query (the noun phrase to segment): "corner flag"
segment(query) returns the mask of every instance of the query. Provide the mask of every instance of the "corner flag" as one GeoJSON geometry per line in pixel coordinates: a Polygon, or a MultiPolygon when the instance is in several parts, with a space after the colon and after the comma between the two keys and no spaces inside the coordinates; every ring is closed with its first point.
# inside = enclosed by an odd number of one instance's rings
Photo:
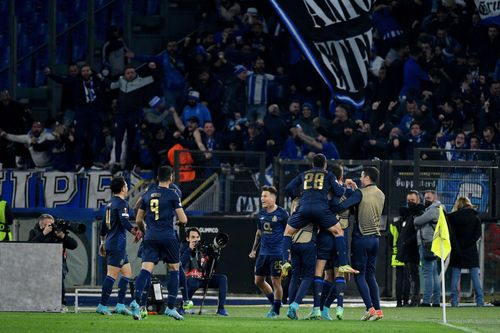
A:
{"type": "Polygon", "coordinates": [[[444,212],[442,207],[439,207],[440,211],[438,220],[436,228],[434,232],[433,240],[431,249],[434,254],[439,257],[443,259],[443,260],[447,258],[451,251],[451,247],[450,236],[444,212]]]}

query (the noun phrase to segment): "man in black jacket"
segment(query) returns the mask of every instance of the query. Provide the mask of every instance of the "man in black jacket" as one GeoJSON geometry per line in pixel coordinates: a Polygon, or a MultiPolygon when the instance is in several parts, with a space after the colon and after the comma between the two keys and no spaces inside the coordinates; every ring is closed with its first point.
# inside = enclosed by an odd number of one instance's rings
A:
{"type": "Polygon", "coordinates": [[[45,243],[62,243],[63,247],[62,256],[63,254],[62,279],[62,296],[61,300],[64,307],[66,306],[64,279],[68,272],[68,268],[66,260],[67,256],[66,250],[73,250],[77,248],[77,244],[76,240],[69,236],[63,231],[54,230],[54,225],[55,221],[54,217],[49,214],[43,214],[38,218],[38,222],[30,232],[28,242],[45,243]]]}
{"type": "Polygon", "coordinates": [[[105,85],[101,77],[94,75],[90,66],[85,63],[80,69],[80,75],[73,77],[62,77],[53,74],[50,68],[44,69],[44,74],[56,82],[65,85],[71,92],[71,96],[74,102],[75,110],[74,127],[75,125],[75,143],[74,160],[77,170],[81,169],[83,162],[83,154],[85,145],[92,153],[92,162],[96,162],[104,142],[102,131],[102,122],[105,117],[104,101],[105,85]]]}
{"type": "Polygon", "coordinates": [[[402,305],[418,306],[420,301],[420,289],[419,266],[420,261],[419,252],[417,241],[417,233],[414,227],[413,221],[414,217],[422,214],[426,207],[420,203],[420,197],[418,192],[412,189],[407,195],[407,205],[400,208],[400,218],[396,225],[398,229],[399,233],[397,244],[397,252],[396,259],[405,263],[405,277],[408,281],[410,286],[411,301],[408,305],[408,299],[402,301],[405,303],[402,305]]]}

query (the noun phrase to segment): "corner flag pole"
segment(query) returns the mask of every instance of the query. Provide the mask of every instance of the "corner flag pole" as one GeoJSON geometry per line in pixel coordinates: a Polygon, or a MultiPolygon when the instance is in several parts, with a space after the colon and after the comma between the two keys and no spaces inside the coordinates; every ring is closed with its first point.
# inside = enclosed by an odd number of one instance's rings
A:
{"type": "Polygon", "coordinates": [[[446,324],[447,322],[446,311],[445,292],[445,275],[444,256],[444,248],[443,239],[440,237],[441,258],[441,263],[442,277],[441,281],[442,293],[442,298],[443,308],[442,306],[443,312],[443,323],[446,324]]]}

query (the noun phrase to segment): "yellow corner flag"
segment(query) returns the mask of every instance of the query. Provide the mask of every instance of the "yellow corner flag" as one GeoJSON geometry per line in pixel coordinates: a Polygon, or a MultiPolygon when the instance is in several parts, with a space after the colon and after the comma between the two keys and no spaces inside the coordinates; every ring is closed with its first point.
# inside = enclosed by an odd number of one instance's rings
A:
{"type": "Polygon", "coordinates": [[[434,254],[439,257],[443,259],[447,258],[451,251],[451,246],[449,230],[447,224],[443,209],[442,207],[439,207],[440,211],[438,220],[436,228],[434,233],[432,245],[431,249],[434,254]],[[441,244],[443,245],[441,248],[441,244]]]}

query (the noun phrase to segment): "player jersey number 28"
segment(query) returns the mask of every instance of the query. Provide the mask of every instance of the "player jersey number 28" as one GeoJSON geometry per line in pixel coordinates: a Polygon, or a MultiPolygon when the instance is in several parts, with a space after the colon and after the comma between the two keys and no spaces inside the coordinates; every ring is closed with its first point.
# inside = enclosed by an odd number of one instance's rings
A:
{"type": "Polygon", "coordinates": [[[151,199],[150,204],[150,210],[154,215],[154,219],[155,221],[159,220],[160,216],[159,207],[159,199],[153,198],[155,199],[151,199]]]}
{"type": "Polygon", "coordinates": [[[309,189],[318,190],[322,190],[324,185],[324,181],[325,175],[324,173],[317,173],[311,172],[305,174],[304,177],[303,189],[306,190],[311,190],[309,189]]]}

